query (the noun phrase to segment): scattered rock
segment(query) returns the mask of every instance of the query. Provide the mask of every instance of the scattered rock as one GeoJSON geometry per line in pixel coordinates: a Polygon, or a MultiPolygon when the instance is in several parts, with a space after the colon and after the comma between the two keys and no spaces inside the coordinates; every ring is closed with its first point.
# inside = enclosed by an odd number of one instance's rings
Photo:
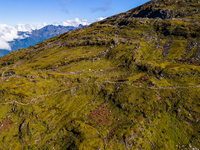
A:
{"type": "Polygon", "coordinates": [[[31,78],[34,79],[37,77],[33,75],[32,74],[31,78]]]}
{"type": "Polygon", "coordinates": [[[119,108],[123,108],[125,106],[123,104],[119,104],[117,105],[119,108]]]}
{"type": "Polygon", "coordinates": [[[6,76],[11,76],[17,74],[13,71],[8,71],[10,72],[6,72],[5,75],[6,76]]]}
{"type": "Polygon", "coordinates": [[[58,69],[58,65],[56,65],[51,68],[53,69],[58,69]]]}
{"type": "Polygon", "coordinates": [[[26,120],[25,120],[20,124],[19,131],[20,132],[22,132],[22,130],[26,124],[26,120]]]}
{"type": "Polygon", "coordinates": [[[163,48],[163,57],[166,57],[171,50],[172,41],[170,40],[168,40],[165,44],[163,48]]]}
{"type": "Polygon", "coordinates": [[[30,78],[30,76],[25,75],[24,77],[26,78],[30,78]]]}
{"type": "Polygon", "coordinates": [[[17,112],[16,108],[14,108],[16,107],[12,108],[12,112],[15,113],[17,112]]]}
{"type": "Polygon", "coordinates": [[[45,76],[41,76],[42,79],[46,79],[46,77],[45,76]]]}
{"type": "Polygon", "coordinates": [[[185,121],[189,123],[193,123],[193,121],[185,117],[185,121]]]}

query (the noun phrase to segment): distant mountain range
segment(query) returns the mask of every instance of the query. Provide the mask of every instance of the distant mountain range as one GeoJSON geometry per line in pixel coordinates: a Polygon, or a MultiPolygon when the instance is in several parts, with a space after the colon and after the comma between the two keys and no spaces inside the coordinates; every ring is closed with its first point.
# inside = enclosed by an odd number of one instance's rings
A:
{"type": "Polygon", "coordinates": [[[27,37],[22,39],[21,38],[17,39],[16,39],[13,41],[9,42],[10,48],[11,46],[11,51],[9,50],[4,49],[0,49],[0,57],[2,57],[7,54],[13,51],[24,48],[28,48],[30,46],[35,45],[45,40],[49,39],[53,37],[64,33],[68,31],[74,30],[74,29],[86,27],[86,26],[80,24],[77,28],[77,26],[67,26],[57,25],[59,26],[53,25],[48,25],[40,29],[33,30],[30,32],[17,31],[19,36],[27,37]]]}

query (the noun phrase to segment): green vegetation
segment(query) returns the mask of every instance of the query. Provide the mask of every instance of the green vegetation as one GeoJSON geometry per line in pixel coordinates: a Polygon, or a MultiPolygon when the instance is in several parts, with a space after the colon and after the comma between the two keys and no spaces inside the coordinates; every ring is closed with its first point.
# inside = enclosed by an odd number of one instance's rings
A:
{"type": "Polygon", "coordinates": [[[0,149],[12,149],[16,150],[23,149],[31,150],[42,149],[62,149],[79,150],[128,149],[157,149],[200,149],[200,68],[199,13],[195,14],[190,11],[185,16],[165,19],[131,17],[152,5],[154,10],[161,8],[176,9],[180,13],[181,11],[198,9],[200,5],[193,1],[188,2],[171,0],[171,1],[150,2],[139,8],[114,16],[93,24],[86,28],[74,30],[48,40],[31,47],[13,52],[0,59],[0,149]],[[194,24],[194,18],[197,20],[194,24]]]}

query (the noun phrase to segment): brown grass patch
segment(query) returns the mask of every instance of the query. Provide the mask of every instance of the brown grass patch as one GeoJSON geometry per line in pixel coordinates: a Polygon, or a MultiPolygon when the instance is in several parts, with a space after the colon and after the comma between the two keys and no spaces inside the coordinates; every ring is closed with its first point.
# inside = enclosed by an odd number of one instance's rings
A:
{"type": "Polygon", "coordinates": [[[8,118],[6,118],[2,120],[0,124],[0,134],[6,130],[6,129],[10,128],[11,124],[12,126],[13,121],[8,118]]]}
{"type": "Polygon", "coordinates": [[[105,126],[111,122],[111,116],[109,112],[107,112],[109,111],[105,109],[103,105],[99,105],[96,109],[89,114],[89,120],[92,121],[96,121],[97,125],[100,126],[105,126]]]}

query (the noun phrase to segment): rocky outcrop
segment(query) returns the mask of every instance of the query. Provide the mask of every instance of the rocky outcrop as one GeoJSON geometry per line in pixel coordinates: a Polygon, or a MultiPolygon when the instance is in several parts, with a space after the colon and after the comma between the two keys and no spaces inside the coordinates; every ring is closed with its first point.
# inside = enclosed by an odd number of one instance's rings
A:
{"type": "Polygon", "coordinates": [[[141,11],[137,14],[135,14],[131,17],[140,18],[152,18],[156,19],[154,18],[166,19],[170,19],[174,17],[174,11],[167,9],[161,9],[153,10],[152,6],[151,8],[148,8],[140,10],[141,11]]]}
{"type": "Polygon", "coordinates": [[[163,56],[166,57],[170,51],[171,47],[172,41],[168,40],[165,44],[163,48],[163,56]]]}

